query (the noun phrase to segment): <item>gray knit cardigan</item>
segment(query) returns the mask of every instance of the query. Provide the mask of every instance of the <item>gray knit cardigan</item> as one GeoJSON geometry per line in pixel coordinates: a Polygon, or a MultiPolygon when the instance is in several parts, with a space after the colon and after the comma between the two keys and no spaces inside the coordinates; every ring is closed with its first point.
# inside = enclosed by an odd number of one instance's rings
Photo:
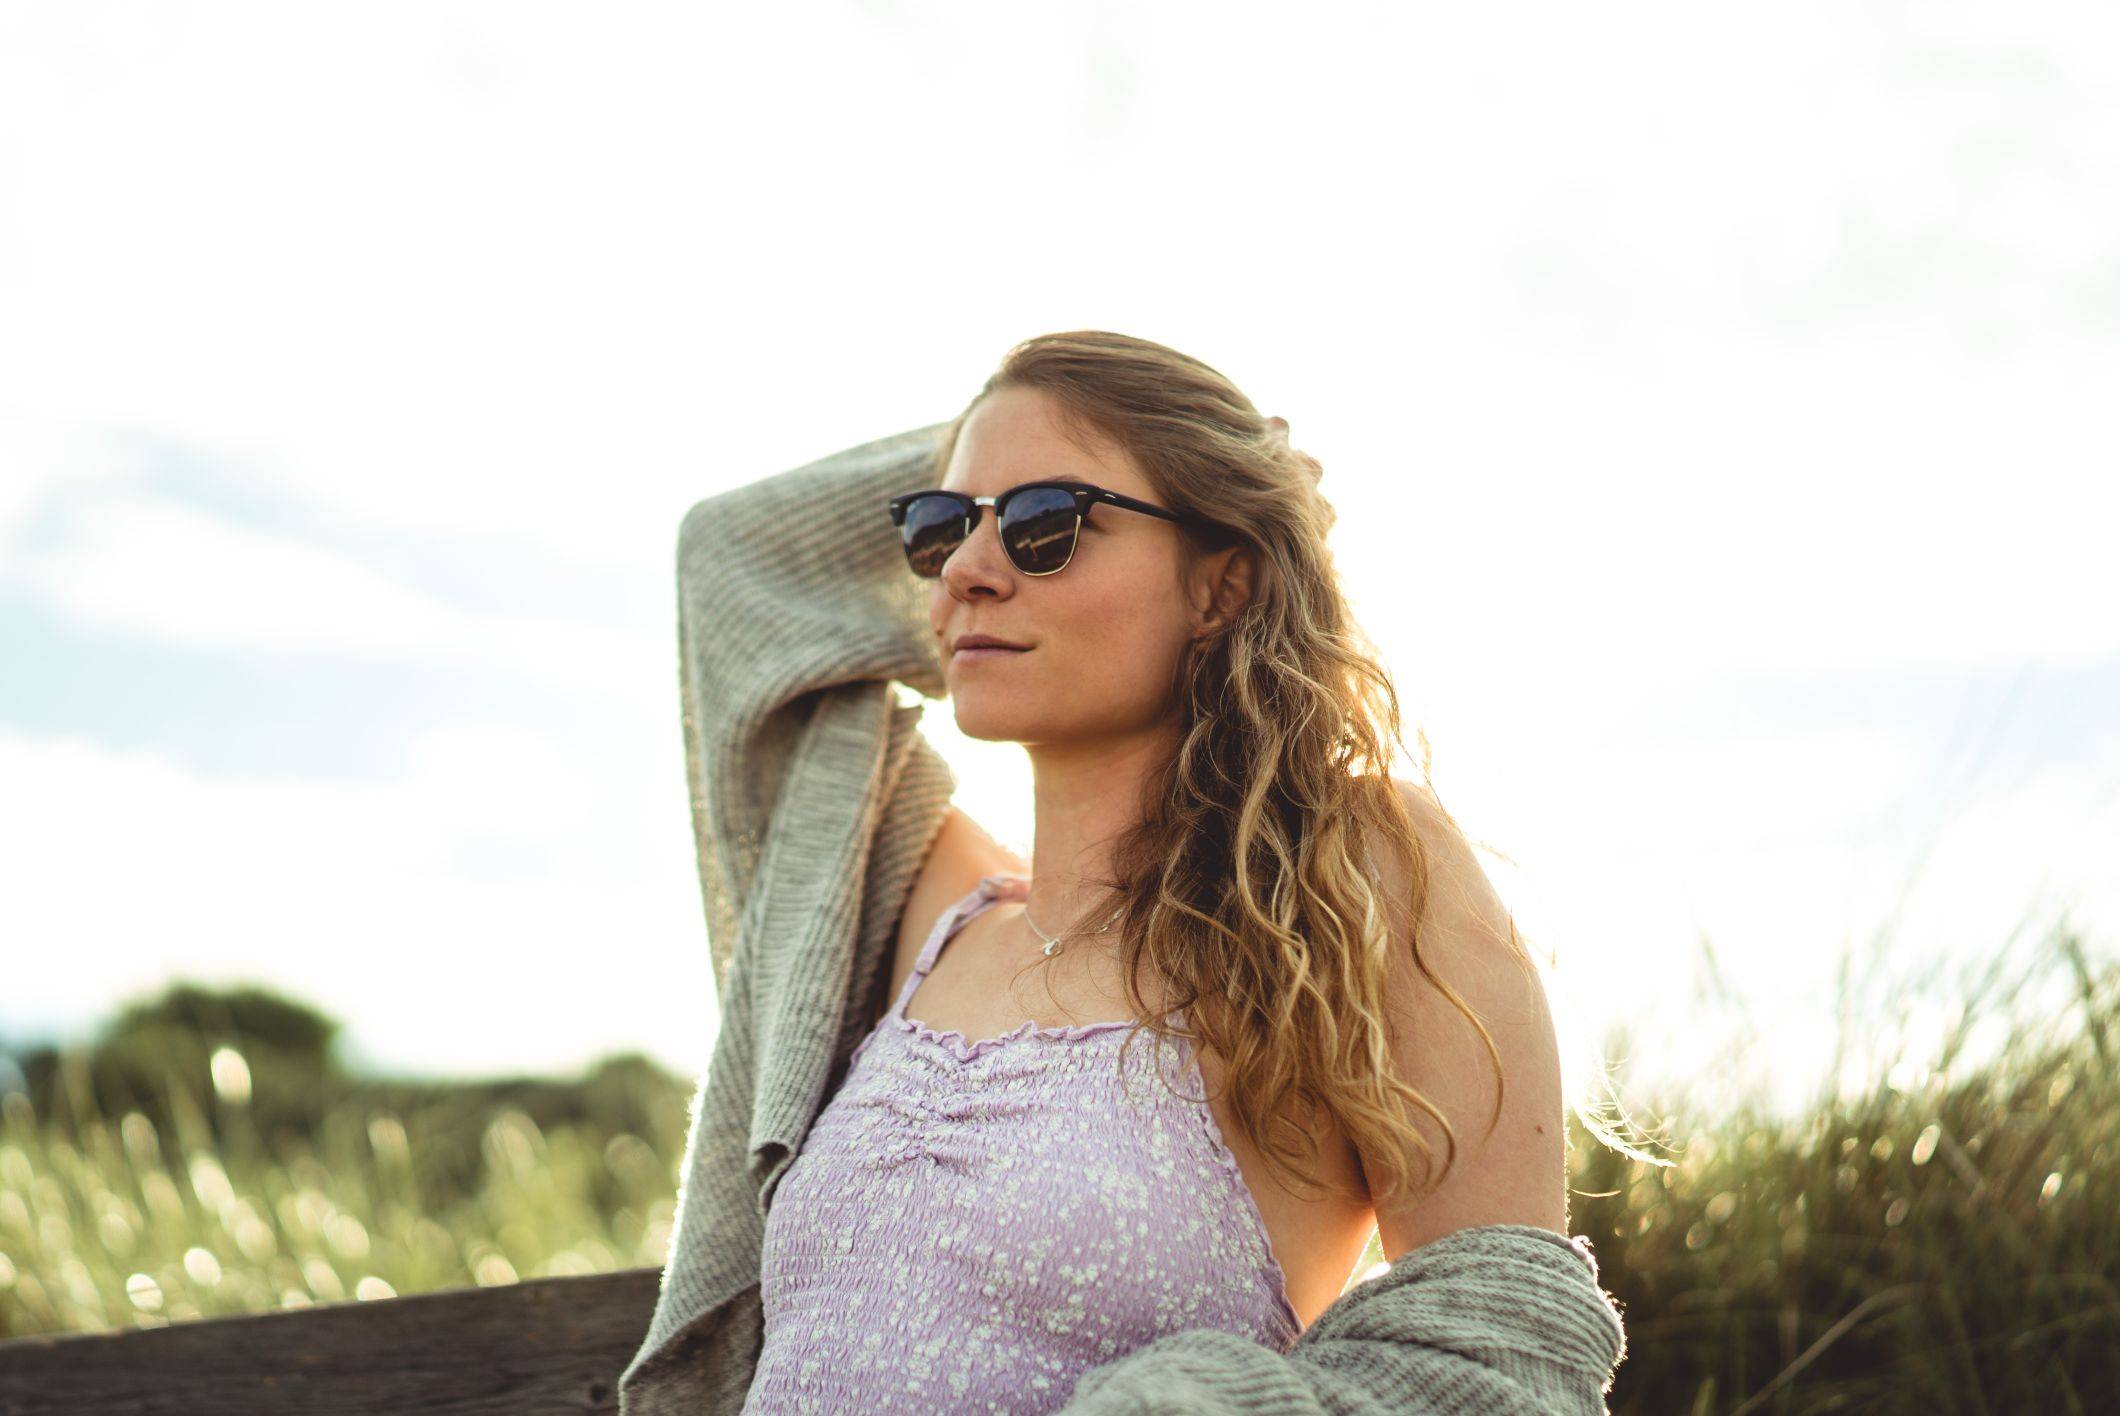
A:
{"type": "MultiPolygon", "coordinates": [[[[934,701],[948,692],[924,607],[927,586],[909,573],[884,509],[889,496],[932,483],[939,424],[872,442],[702,500],[685,515],[678,540],[678,628],[683,745],[720,1022],[710,1062],[692,1101],[673,1232],[649,1331],[619,1380],[620,1416],[733,1416],[743,1405],[764,1337],[759,1270],[764,1218],[776,1186],[883,999],[902,909],[954,795],[955,775],[916,727],[926,703],[900,697],[895,681],[934,701]]],[[[1522,1224],[1465,1228],[1417,1248],[1332,1302],[1285,1355],[1233,1332],[1199,1328],[1165,1336],[1082,1375],[1062,1412],[1074,1416],[1132,1413],[1599,1413],[1625,1346],[1620,1313],[1602,1289],[1588,1240],[1522,1224]]]]}

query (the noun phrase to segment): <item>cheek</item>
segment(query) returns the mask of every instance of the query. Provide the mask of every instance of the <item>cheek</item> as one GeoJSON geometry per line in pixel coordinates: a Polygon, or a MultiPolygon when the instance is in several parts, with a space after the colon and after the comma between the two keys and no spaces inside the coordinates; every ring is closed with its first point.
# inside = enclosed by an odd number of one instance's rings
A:
{"type": "Polygon", "coordinates": [[[1186,630],[1178,615],[1176,595],[1160,581],[1144,574],[1066,587],[1068,594],[1057,597],[1051,616],[1040,615],[1048,630],[1048,639],[1061,649],[1067,675],[1107,686],[1117,680],[1165,684],[1184,646],[1186,630]]]}

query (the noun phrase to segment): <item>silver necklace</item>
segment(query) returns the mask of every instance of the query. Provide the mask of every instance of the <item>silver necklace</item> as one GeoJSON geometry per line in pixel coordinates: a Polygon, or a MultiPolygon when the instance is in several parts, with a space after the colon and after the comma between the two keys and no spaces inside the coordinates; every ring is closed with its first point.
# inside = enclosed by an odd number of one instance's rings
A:
{"type": "Polygon", "coordinates": [[[1048,936],[1028,915],[1027,902],[1021,914],[1024,921],[1043,942],[1042,954],[1049,958],[1057,951],[1064,938],[1105,933],[1124,911],[1123,903],[1108,916],[1104,925],[1095,930],[1068,931],[1059,936],[1048,936]]]}

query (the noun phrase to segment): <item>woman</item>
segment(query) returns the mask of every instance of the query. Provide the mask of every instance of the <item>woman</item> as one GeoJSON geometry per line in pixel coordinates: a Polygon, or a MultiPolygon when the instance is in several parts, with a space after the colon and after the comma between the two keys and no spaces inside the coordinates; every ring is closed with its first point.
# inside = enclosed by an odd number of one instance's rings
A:
{"type": "Polygon", "coordinates": [[[1543,991],[1504,908],[1433,793],[1388,774],[1399,721],[1390,679],[1355,628],[1333,574],[1317,466],[1219,372],[1161,345],[1104,332],[1075,332],[1021,343],[939,441],[932,484],[880,505],[925,596],[926,618],[961,732],[1025,745],[1036,786],[1034,850],[1021,860],[954,807],[921,864],[900,923],[881,1010],[773,1191],[760,1260],[764,1336],[745,1410],[1058,1410],[1086,1371],[1169,1333],[1215,1327],[1284,1351],[1341,1293],[1374,1228],[1388,1260],[1470,1225],[1566,1230],[1564,1128],[1559,1057],[1543,991]]]}

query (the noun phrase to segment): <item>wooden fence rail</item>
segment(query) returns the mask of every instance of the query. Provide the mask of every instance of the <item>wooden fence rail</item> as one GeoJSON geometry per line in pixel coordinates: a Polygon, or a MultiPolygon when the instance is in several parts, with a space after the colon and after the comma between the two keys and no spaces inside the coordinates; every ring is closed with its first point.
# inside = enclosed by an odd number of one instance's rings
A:
{"type": "Polygon", "coordinates": [[[615,1381],[644,1339],[658,1289],[660,1269],[638,1268],[606,1274],[532,1279],[504,1286],[468,1288],[275,1312],[179,1322],[152,1329],[23,1338],[0,1343],[0,1416],[285,1416],[536,1416],[617,1411],[615,1381]]]}

